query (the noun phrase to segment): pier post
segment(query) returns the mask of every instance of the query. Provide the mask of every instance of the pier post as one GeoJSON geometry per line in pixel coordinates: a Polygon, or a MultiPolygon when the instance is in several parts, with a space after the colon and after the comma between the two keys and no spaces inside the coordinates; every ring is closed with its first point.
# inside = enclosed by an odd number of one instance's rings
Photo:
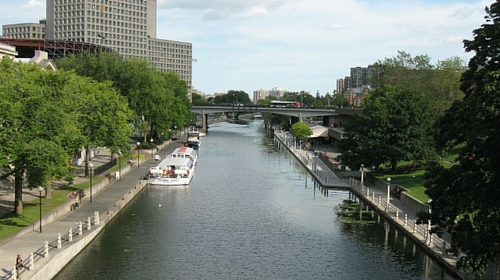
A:
{"type": "Polygon", "coordinates": [[[78,235],[81,235],[79,236],[83,235],[83,226],[81,220],[78,224],[78,235]]]}
{"type": "Polygon", "coordinates": [[[404,221],[404,226],[406,227],[407,226],[408,216],[409,215],[405,214],[404,221]]]}
{"type": "Polygon", "coordinates": [[[94,225],[99,226],[100,224],[100,220],[99,213],[98,211],[94,211],[94,225]]]}
{"type": "Polygon", "coordinates": [[[57,240],[57,249],[61,249],[62,248],[61,233],[58,233],[57,240]]]}
{"type": "Polygon", "coordinates": [[[29,258],[29,264],[30,262],[29,270],[31,271],[35,269],[34,264],[35,263],[34,260],[34,256],[33,252],[31,252],[29,258]]]}
{"type": "Polygon", "coordinates": [[[73,231],[71,226],[68,232],[68,241],[71,242],[73,241],[73,231]]]}
{"type": "Polygon", "coordinates": [[[49,256],[49,248],[48,243],[49,245],[48,241],[45,241],[44,249],[43,258],[48,258],[49,256]]]}
{"type": "Polygon", "coordinates": [[[89,216],[87,219],[87,230],[91,230],[92,226],[91,228],[91,219],[89,216]]]}

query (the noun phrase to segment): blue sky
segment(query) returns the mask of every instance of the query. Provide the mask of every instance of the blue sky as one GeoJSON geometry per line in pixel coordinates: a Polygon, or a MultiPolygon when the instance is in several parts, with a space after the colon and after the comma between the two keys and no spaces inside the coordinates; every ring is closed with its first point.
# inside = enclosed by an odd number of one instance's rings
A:
{"type": "MultiPolygon", "coordinates": [[[[472,31],[484,23],[485,7],[491,5],[492,0],[443,0],[439,1],[421,0],[244,0],[158,0],[157,38],[189,42],[193,43],[193,56],[197,61],[193,66],[193,87],[205,93],[210,94],[235,90],[242,90],[252,95],[254,90],[280,87],[289,91],[309,91],[323,95],[336,89],[336,80],[348,76],[351,67],[366,66],[384,58],[396,56],[398,51],[404,51],[413,55],[428,55],[435,62],[457,56],[467,61],[473,55],[464,51],[462,39],[472,39],[472,31]]],[[[35,22],[45,17],[45,0],[0,0],[0,24],[35,22]]]]}

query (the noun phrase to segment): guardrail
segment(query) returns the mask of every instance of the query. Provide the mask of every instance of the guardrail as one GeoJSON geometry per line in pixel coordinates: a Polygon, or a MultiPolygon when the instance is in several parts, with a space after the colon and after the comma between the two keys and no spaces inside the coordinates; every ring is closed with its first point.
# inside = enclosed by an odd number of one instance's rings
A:
{"type": "Polygon", "coordinates": [[[72,243],[76,237],[77,238],[83,236],[85,232],[91,231],[92,226],[99,226],[100,224],[99,212],[95,211],[93,217],[88,217],[87,220],[78,222],[74,228],[70,227],[67,232],[63,235],[60,233],[53,239],[49,241],[45,241],[44,245],[40,247],[33,252],[30,253],[28,258],[24,260],[24,264],[23,268],[19,272],[19,276],[15,265],[10,271],[3,279],[10,280],[18,280],[20,275],[27,270],[31,271],[35,269],[35,264],[45,258],[48,258],[50,253],[54,250],[62,249],[63,243],[72,243]]]}

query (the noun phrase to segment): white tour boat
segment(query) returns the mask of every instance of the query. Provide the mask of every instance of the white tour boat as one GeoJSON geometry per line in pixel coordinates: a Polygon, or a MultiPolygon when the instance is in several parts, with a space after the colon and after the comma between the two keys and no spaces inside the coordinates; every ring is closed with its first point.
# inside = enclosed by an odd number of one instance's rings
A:
{"type": "Polygon", "coordinates": [[[158,166],[150,168],[148,172],[148,184],[153,185],[188,185],[191,181],[193,179],[195,167],[193,160],[188,157],[167,157],[163,160],[162,160],[158,166]]]}

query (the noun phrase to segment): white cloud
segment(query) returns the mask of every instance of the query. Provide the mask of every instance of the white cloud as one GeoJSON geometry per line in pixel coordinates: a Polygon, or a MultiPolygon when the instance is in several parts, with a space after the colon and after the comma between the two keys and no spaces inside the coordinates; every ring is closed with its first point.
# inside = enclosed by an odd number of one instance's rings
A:
{"type": "Polygon", "coordinates": [[[29,0],[28,3],[21,5],[22,9],[25,10],[36,9],[41,8],[45,8],[45,1],[29,0]]]}

